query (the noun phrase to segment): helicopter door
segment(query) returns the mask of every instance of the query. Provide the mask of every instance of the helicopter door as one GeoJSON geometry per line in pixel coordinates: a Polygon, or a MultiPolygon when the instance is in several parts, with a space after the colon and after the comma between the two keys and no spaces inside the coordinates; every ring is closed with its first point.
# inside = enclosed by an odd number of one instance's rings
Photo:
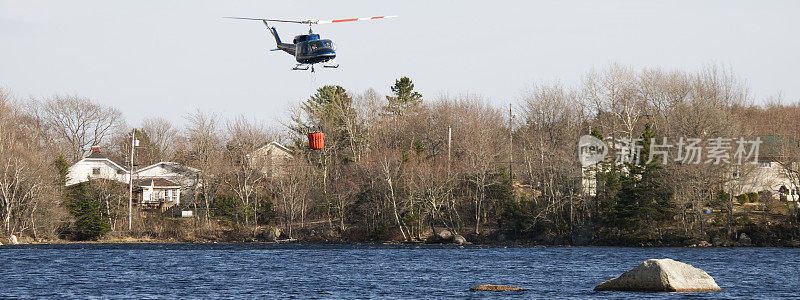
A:
{"type": "Polygon", "coordinates": [[[306,56],[310,55],[311,51],[310,44],[312,43],[304,42],[297,45],[297,51],[296,56],[306,56]]]}

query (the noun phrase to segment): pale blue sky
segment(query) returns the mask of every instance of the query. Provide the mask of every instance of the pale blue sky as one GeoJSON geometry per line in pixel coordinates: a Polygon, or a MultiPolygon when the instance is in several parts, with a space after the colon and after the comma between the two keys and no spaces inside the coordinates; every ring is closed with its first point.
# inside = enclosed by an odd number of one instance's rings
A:
{"type": "MultiPolygon", "coordinates": [[[[134,126],[144,117],[159,116],[176,119],[196,109],[218,112],[227,117],[243,114],[272,123],[286,112],[287,106],[307,97],[313,88],[325,84],[338,84],[359,93],[371,87],[385,94],[398,76],[409,75],[427,99],[443,94],[475,93],[498,105],[517,100],[524,89],[534,83],[559,80],[566,85],[576,84],[584,72],[616,62],[636,67],[659,66],[668,69],[694,70],[709,63],[729,67],[749,82],[756,100],[782,93],[786,102],[800,100],[800,17],[800,1],[314,1],[0,1],[0,84],[22,97],[69,93],[86,96],[120,109],[134,126]],[[335,41],[340,69],[319,69],[313,79],[308,72],[291,71],[295,61],[287,53],[267,51],[276,47],[262,23],[224,19],[229,16],[305,19],[351,18],[377,15],[400,15],[395,19],[314,26],[316,32],[335,41]]],[[[305,25],[275,24],[285,41],[308,30],[305,25]]]]}

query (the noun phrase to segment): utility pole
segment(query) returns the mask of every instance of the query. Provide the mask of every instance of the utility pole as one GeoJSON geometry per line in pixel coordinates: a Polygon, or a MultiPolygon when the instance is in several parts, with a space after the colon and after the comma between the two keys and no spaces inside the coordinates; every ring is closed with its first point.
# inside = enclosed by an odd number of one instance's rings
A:
{"type": "Polygon", "coordinates": [[[451,146],[452,134],[452,130],[451,126],[448,126],[448,136],[447,145],[448,149],[447,156],[447,171],[448,181],[449,179],[450,172],[451,158],[451,146]]]}
{"type": "Polygon", "coordinates": [[[512,171],[513,165],[513,123],[512,104],[509,104],[509,177],[512,185],[513,187],[513,169],[512,171]]]}
{"type": "Polygon", "coordinates": [[[136,142],[135,135],[135,128],[131,134],[131,143],[130,162],[129,185],[129,203],[128,226],[128,230],[131,231],[132,229],[132,205],[133,199],[132,195],[133,189],[133,185],[134,163],[134,158],[136,142]]]}

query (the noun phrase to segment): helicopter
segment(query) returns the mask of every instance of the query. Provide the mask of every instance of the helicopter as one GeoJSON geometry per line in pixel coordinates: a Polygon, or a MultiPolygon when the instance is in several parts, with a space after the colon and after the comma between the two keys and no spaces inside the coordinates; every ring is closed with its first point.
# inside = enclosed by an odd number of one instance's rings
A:
{"type": "Polygon", "coordinates": [[[321,39],[319,34],[314,33],[311,26],[317,24],[326,24],[346,22],[372,20],[397,17],[398,16],[378,16],[371,17],[331,20],[287,20],[239,17],[224,17],[230,19],[251,20],[262,21],[273,36],[277,44],[277,48],[269,51],[283,51],[294,56],[298,64],[291,70],[307,70],[310,68],[314,73],[314,64],[322,64],[326,68],[338,68],[339,64],[332,62],[336,55],[332,40],[328,39],[321,39]],[[268,22],[281,22],[286,23],[309,24],[309,33],[295,36],[291,44],[282,42],[276,29],[270,26],[268,22]]]}

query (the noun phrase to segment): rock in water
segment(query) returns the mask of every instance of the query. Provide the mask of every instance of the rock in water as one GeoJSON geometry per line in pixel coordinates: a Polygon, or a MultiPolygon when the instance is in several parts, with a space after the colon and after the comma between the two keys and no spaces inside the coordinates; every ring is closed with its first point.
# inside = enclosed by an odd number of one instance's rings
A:
{"type": "Polygon", "coordinates": [[[739,238],[738,242],[739,242],[741,246],[752,246],[752,241],[749,236],[745,233],[742,233],[739,238]]]}
{"type": "Polygon", "coordinates": [[[453,234],[448,230],[446,229],[445,229],[438,231],[436,234],[438,240],[441,241],[449,241],[453,238],[453,234]]]}
{"type": "Polygon", "coordinates": [[[595,291],[635,291],[658,292],[692,292],[721,291],[721,289],[716,283],[713,278],[704,271],[687,264],[670,259],[650,259],[623,274],[620,277],[603,282],[594,288],[595,291]]]}
{"type": "Polygon", "coordinates": [[[458,234],[454,234],[456,235],[453,235],[453,243],[460,245],[466,244],[467,243],[466,239],[462,236],[458,234]]]}
{"type": "Polygon", "coordinates": [[[15,235],[11,235],[9,238],[9,243],[13,245],[15,245],[19,244],[19,242],[16,236],[15,235]]]}
{"type": "Polygon", "coordinates": [[[504,285],[497,285],[488,284],[484,285],[480,285],[470,288],[470,291],[527,291],[527,289],[519,287],[515,287],[504,285]]]}
{"type": "Polygon", "coordinates": [[[275,242],[279,239],[281,234],[281,230],[279,228],[275,227],[267,227],[261,234],[260,238],[263,240],[270,242],[275,242]]]}

